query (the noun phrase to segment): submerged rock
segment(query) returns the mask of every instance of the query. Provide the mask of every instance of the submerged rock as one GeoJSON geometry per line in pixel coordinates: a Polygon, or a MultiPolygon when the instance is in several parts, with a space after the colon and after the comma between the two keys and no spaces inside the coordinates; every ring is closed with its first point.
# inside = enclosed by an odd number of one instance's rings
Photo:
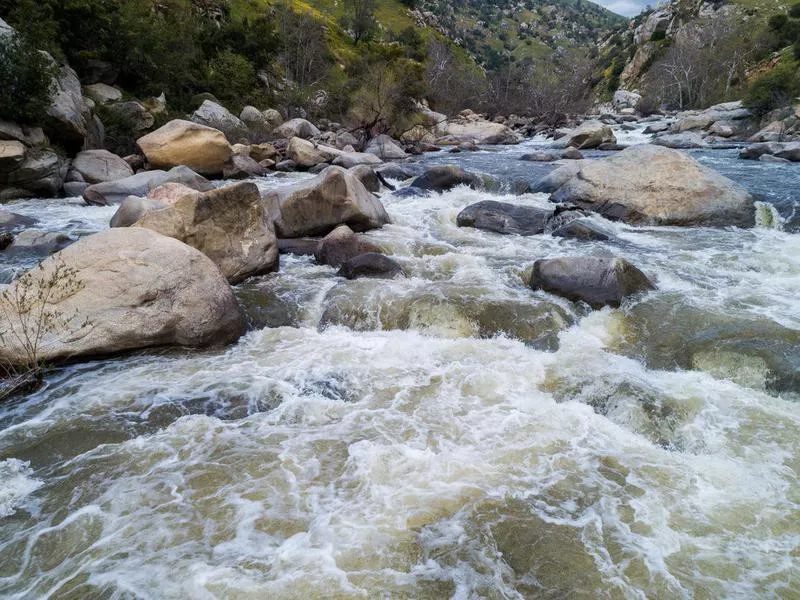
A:
{"type": "MultiPolygon", "coordinates": [[[[212,261],[200,252],[178,241],[142,228],[108,229],[84,238],[51,257],[13,283],[7,291],[12,296],[23,289],[36,290],[47,289],[47,281],[55,276],[56,284],[46,309],[60,324],[55,330],[44,332],[39,354],[39,359],[50,361],[111,354],[129,350],[163,345],[204,346],[225,344],[236,340],[245,330],[244,316],[227,282],[212,261]]],[[[0,312],[0,331],[5,332],[6,342],[0,350],[0,359],[16,364],[27,360],[26,353],[15,340],[12,329],[22,336],[20,315],[14,307],[0,312]]]]}
{"type": "Polygon", "coordinates": [[[551,231],[553,236],[588,241],[607,241],[613,238],[613,235],[596,224],[591,219],[585,218],[578,218],[569,221],[551,231]]]}
{"type": "Polygon", "coordinates": [[[201,251],[213,261],[230,283],[235,284],[249,277],[266,273],[278,267],[278,249],[274,229],[262,203],[256,184],[244,182],[202,193],[194,192],[182,196],[166,208],[149,212],[135,223],[133,227],[142,227],[179,240],[201,251]]]}
{"type": "Polygon", "coordinates": [[[624,259],[614,258],[582,257],[561,257],[534,261],[533,267],[529,284],[532,289],[546,291],[566,298],[573,301],[583,301],[595,308],[606,306],[618,307],[626,297],[656,288],[644,273],[624,259]]]}
{"type": "Polygon", "coordinates": [[[380,227],[389,222],[389,217],[380,201],[368,191],[354,174],[340,167],[331,166],[322,173],[312,179],[267,192],[263,199],[274,222],[279,237],[301,237],[327,233],[338,225],[345,224],[355,231],[363,231],[380,227]]]}
{"type": "Polygon", "coordinates": [[[35,225],[38,221],[33,218],[8,211],[0,209],[0,231],[11,231],[35,225]]]}
{"type": "Polygon", "coordinates": [[[346,261],[341,267],[337,274],[348,279],[353,279],[365,277],[372,278],[383,278],[388,279],[405,276],[402,267],[394,260],[381,254],[372,252],[368,252],[354,257],[346,261]]]}
{"type": "Polygon", "coordinates": [[[554,214],[555,210],[529,206],[516,205],[508,203],[493,201],[481,201],[465,208],[457,215],[457,224],[462,227],[473,227],[504,234],[514,234],[528,236],[543,233],[549,220],[554,214]]]}
{"type": "MultiPolygon", "coordinates": [[[[752,196],[737,184],[679,151],[651,145],[644,145],[629,148],[610,158],[573,163],[559,169],[548,176],[548,189],[557,188],[550,198],[553,202],[571,204],[597,212],[609,218],[639,224],[694,226],[731,226],[749,227],[754,224],[755,212],[752,196]]],[[[537,187],[537,191],[542,191],[544,180],[537,187]]]]}
{"type": "Polygon", "coordinates": [[[15,236],[13,241],[7,248],[7,252],[12,253],[21,253],[41,255],[48,255],[59,251],[65,248],[75,241],[64,233],[58,232],[48,232],[31,229],[26,229],[15,236]]]}

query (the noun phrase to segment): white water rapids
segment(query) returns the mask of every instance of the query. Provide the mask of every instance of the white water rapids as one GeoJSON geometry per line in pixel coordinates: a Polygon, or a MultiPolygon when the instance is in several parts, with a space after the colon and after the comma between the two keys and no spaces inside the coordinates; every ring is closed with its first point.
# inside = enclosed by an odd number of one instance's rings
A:
{"type": "MultiPolygon", "coordinates": [[[[455,216],[466,205],[488,198],[533,205],[547,203],[543,195],[507,197],[460,188],[423,198],[382,197],[394,224],[364,235],[403,265],[408,279],[345,281],[307,257],[282,257],[281,271],[237,286],[254,328],[237,344],[221,351],[157,351],[59,368],[39,392],[0,406],[0,596],[7,598],[112,599],[414,598],[661,598],[800,598],[800,239],[771,211],[754,230],[633,227],[605,222],[617,239],[590,243],[544,236],[504,236],[455,226],[455,216]],[[537,258],[582,254],[625,257],[656,281],[658,289],[615,310],[593,311],[524,286],[519,274],[537,258]]],[[[104,227],[115,209],[83,207],[78,200],[14,202],[8,209],[36,215],[44,229],[84,233],[104,227]]],[[[431,159],[496,172],[537,168],[515,159],[533,145],[431,159]]],[[[776,173],[796,178],[795,166],[739,165],[728,154],[705,153],[702,161],[765,187],[776,173]]],[[[267,179],[261,185],[282,185],[288,180],[267,179]]],[[[21,265],[4,264],[7,275],[21,265]]]]}

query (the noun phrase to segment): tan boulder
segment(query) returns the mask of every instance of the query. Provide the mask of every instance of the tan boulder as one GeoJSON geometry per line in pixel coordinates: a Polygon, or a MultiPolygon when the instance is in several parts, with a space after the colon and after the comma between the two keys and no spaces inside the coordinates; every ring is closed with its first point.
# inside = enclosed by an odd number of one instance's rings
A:
{"type": "Polygon", "coordinates": [[[310,168],[322,163],[326,163],[330,162],[336,157],[344,153],[335,148],[319,144],[297,137],[292,137],[288,144],[285,153],[288,159],[293,160],[298,166],[310,168]]]}
{"type": "Polygon", "coordinates": [[[148,211],[134,226],[150,229],[163,235],[177,239],[201,251],[213,261],[230,283],[237,283],[247,278],[274,270],[278,263],[278,247],[274,229],[262,203],[258,189],[254,183],[244,182],[203,193],[190,191],[177,199],[164,209],[148,211]]]}
{"type": "Polygon", "coordinates": [[[567,134],[566,138],[567,142],[566,145],[570,147],[575,147],[579,149],[588,149],[595,148],[605,143],[610,143],[615,144],[617,141],[610,127],[599,121],[592,120],[585,122],[567,134]]]}
{"type": "Polygon", "coordinates": [[[184,165],[203,175],[216,175],[222,173],[225,164],[232,154],[232,148],[221,131],[204,125],[183,120],[173,120],[155,131],[138,139],[137,144],[146,157],[152,168],[158,169],[184,165]]]}
{"type": "Polygon", "coordinates": [[[52,361],[84,356],[107,355],[124,351],[164,345],[203,346],[225,344],[236,340],[244,332],[246,325],[243,313],[228,283],[211,260],[200,252],[178,241],[142,228],[108,229],[82,239],[49,258],[14,282],[5,292],[0,318],[0,331],[5,339],[0,351],[0,361],[26,362],[26,353],[17,340],[27,332],[31,336],[33,323],[25,312],[42,307],[46,318],[55,325],[44,330],[38,353],[38,360],[52,361]],[[20,295],[23,290],[29,290],[29,296],[44,290],[50,298],[43,306],[33,299],[34,306],[20,306],[7,300],[20,295]],[[48,280],[55,280],[55,286],[48,285],[48,280]]]}
{"type": "Polygon", "coordinates": [[[341,224],[347,224],[355,231],[363,231],[380,227],[389,222],[389,217],[380,201],[371,193],[364,186],[354,174],[340,167],[331,166],[314,178],[267,192],[264,201],[273,220],[279,237],[288,238],[324,234],[341,224]]]}
{"type": "Polygon", "coordinates": [[[653,145],[641,145],[628,148],[609,158],[573,163],[554,172],[549,177],[557,187],[551,197],[552,202],[569,203],[600,213],[610,218],[637,224],[691,226],[752,226],[754,222],[754,205],[752,196],[736,183],[699,163],[688,155],[676,150],[653,145]],[[564,168],[564,177],[558,176],[564,168]]]}

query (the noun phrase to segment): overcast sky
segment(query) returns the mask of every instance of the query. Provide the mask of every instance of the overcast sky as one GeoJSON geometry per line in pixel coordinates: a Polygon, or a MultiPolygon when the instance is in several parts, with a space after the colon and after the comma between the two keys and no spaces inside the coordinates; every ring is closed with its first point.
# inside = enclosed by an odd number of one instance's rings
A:
{"type": "Polygon", "coordinates": [[[628,17],[633,17],[640,13],[648,4],[654,6],[657,2],[653,0],[592,0],[595,2],[618,14],[628,17]]]}

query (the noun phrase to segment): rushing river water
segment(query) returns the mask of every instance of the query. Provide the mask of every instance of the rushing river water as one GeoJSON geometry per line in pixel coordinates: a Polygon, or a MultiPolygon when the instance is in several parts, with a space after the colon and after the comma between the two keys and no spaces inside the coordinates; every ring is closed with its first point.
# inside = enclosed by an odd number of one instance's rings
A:
{"type": "MultiPolygon", "coordinates": [[[[512,198],[461,188],[423,198],[382,197],[394,223],[364,236],[402,263],[408,279],[345,281],[307,257],[282,257],[281,271],[237,286],[253,327],[234,347],[212,351],[161,350],[65,367],[50,374],[42,390],[0,406],[0,596],[7,598],[227,598],[660,598],[800,598],[800,166],[738,161],[735,149],[694,152],[699,160],[761,195],[759,226],[751,230],[636,227],[607,223],[616,240],[589,243],[543,236],[504,236],[455,226],[460,209],[483,198],[542,205],[547,197],[530,194],[512,198]],[[524,286],[519,274],[537,258],[581,254],[624,256],[655,280],[659,289],[615,310],[593,311],[524,286]]],[[[7,208],[41,218],[40,228],[80,235],[105,228],[115,208],[86,207],[74,200],[12,202],[7,208]]],[[[553,167],[516,160],[543,141],[427,159],[535,182],[553,167]]],[[[5,256],[0,264],[0,281],[7,281],[31,259],[5,256]]],[[[284,185],[292,179],[267,178],[260,186],[284,185]]],[[[620,141],[643,141],[635,131],[620,141]]]]}

